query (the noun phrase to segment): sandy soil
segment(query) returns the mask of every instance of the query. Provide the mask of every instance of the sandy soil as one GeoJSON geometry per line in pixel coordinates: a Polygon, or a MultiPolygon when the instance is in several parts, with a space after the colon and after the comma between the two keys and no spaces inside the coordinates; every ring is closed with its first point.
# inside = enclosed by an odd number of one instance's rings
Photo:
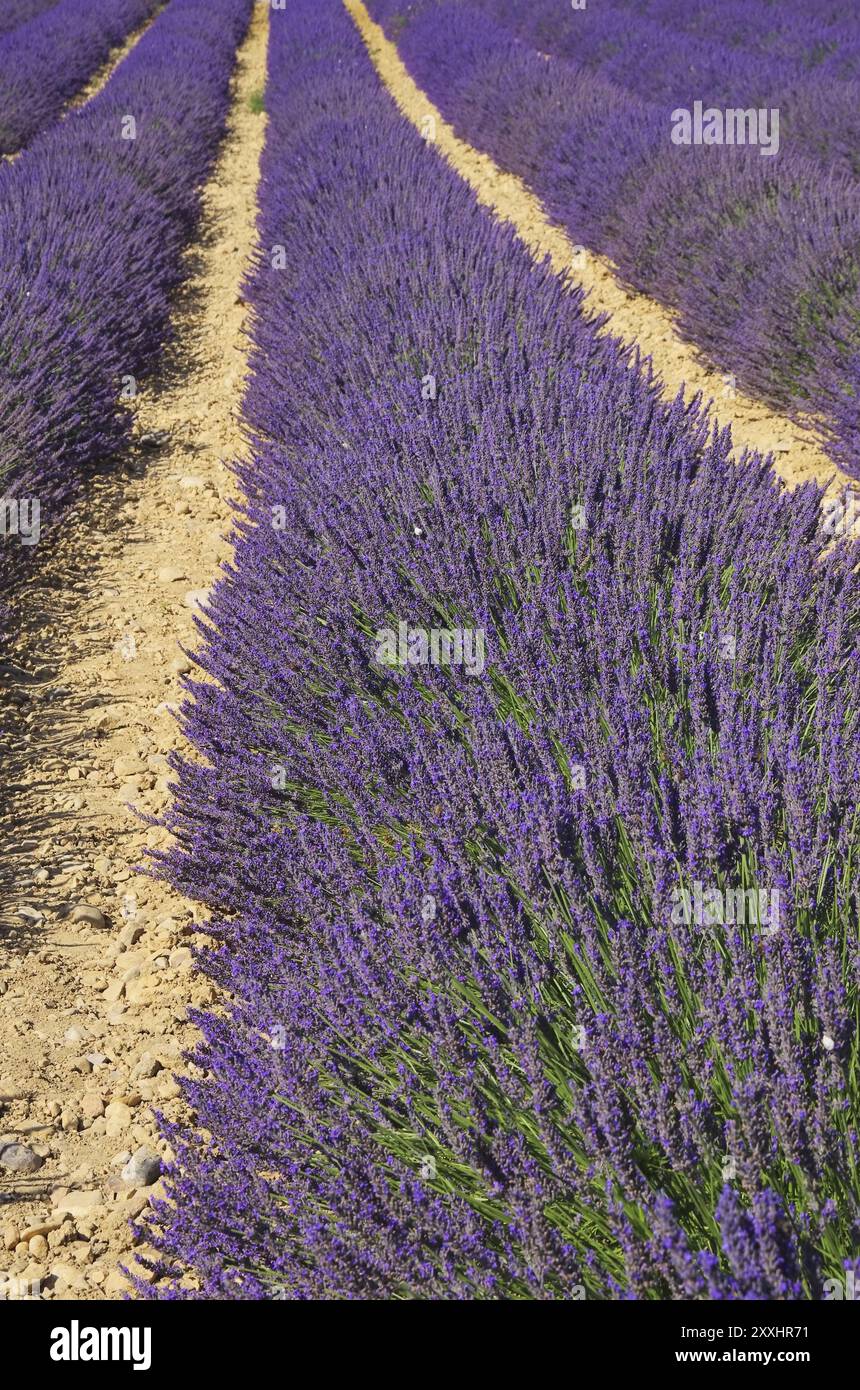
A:
{"type": "Polygon", "coordinates": [[[168,753],[183,742],[172,714],[191,663],[180,648],[195,645],[194,614],[229,550],[231,476],[225,464],[243,452],[238,412],[245,369],[245,307],[238,290],[254,244],[258,167],[266,123],[250,100],[264,88],[268,9],[258,3],[248,38],[240,50],[227,141],[205,193],[201,231],[188,257],[189,280],[176,305],[174,346],[135,401],[135,441],[127,457],[111,462],[64,525],[13,616],[19,651],[0,673],[0,757],[5,773],[5,819],[0,825],[0,900],[7,904],[0,946],[0,1282],[0,1293],[81,1299],[116,1297],[128,1286],[119,1269],[133,1251],[128,1219],[160,1191],[151,1160],[165,1157],[151,1109],[182,1113],[175,1075],[194,1034],[185,1020],[188,1005],[212,1003],[211,988],[191,973],[190,940],[196,909],[160,884],[134,873],[148,846],[163,845],[167,832],[143,826],[126,803],[156,815],[169,797],[168,753]],[[28,1149],[27,1172],[6,1165],[12,1143],[28,1149]],[[142,1150],[136,1174],[121,1176],[130,1157],[142,1150]]]}

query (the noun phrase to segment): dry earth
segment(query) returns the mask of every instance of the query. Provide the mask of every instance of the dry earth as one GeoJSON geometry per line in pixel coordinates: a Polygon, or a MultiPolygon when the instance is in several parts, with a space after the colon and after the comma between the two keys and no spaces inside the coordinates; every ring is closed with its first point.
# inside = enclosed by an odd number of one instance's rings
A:
{"type": "Polygon", "coordinates": [[[834,479],[836,486],[849,486],[853,481],[829,460],[811,428],[805,428],[733,388],[724,374],[703,360],[679,334],[673,314],[658,303],[625,287],[610,260],[582,247],[576,247],[560,227],[551,222],[538,199],[520,178],[499,168],[490,157],[461,140],[409,74],[395,46],[371,18],[362,0],[343,0],[363,38],[380,77],[409,121],[431,141],[475,192],[480,201],[513,226],[536,260],[550,259],[553,269],[580,283],[588,292],[587,308],[594,313],[611,315],[604,331],[638,347],[643,356],[649,356],[668,396],[674,397],[682,387],[715,403],[715,414],[722,426],[730,425],[737,454],[747,447],[774,454],[774,470],[792,487],[811,480],[823,485],[834,479]]]}
{"type": "Polygon", "coordinates": [[[238,289],[253,247],[258,169],[265,122],[250,100],[264,88],[268,9],[259,4],[238,60],[228,136],[205,194],[200,235],[189,255],[189,280],[176,305],[174,347],[136,400],[133,450],[100,475],[65,525],[11,621],[21,640],[14,662],[1,670],[0,741],[7,817],[0,826],[0,899],[8,904],[0,954],[0,1276],[2,1293],[81,1299],[119,1296],[128,1285],[119,1268],[131,1258],[133,1239],[127,1221],[159,1191],[156,1161],[166,1154],[155,1127],[153,1106],[173,1117],[181,1112],[175,1075],[193,1038],[186,1007],[211,1001],[210,987],[191,973],[190,937],[196,910],[164,885],[133,873],[148,846],[162,845],[167,832],[143,826],[126,803],[157,815],[169,797],[167,754],[184,742],[172,714],[191,664],[181,649],[195,643],[194,615],[229,548],[231,474],[225,464],[243,451],[238,414],[245,367],[244,308],[238,289]]]}

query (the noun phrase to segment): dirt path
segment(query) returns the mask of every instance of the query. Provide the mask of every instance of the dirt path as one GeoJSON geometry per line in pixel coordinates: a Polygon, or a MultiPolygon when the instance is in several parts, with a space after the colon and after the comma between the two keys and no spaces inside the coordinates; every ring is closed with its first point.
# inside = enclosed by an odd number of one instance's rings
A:
{"type": "Polygon", "coordinates": [[[142,826],[124,803],[158,814],[169,796],[166,755],[182,742],[171,713],[190,663],[179,648],[195,644],[194,607],[228,552],[232,476],[224,465],[243,451],[238,414],[246,359],[240,282],[254,244],[257,178],[265,121],[252,99],[264,89],[268,8],[259,3],[239,56],[228,137],[205,193],[201,232],[189,254],[190,277],[174,312],[175,347],[136,401],[135,444],[129,455],[99,477],[67,523],[9,625],[22,633],[15,661],[0,670],[0,750],[9,816],[0,826],[0,900],[13,904],[0,933],[0,1276],[0,1295],[20,1296],[38,1285],[42,1297],[116,1298],[127,1286],[117,1266],[129,1260],[132,1244],[127,1219],[150,1200],[164,1146],[157,1136],[151,1105],[176,1117],[180,1106],[174,1073],[194,1036],[185,1021],[187,1006],[213,1002],[209,985],[190,973],[189,941],[195,909],[160,884],[132,873],[146,846],[161,845],[167,832],[142,826]]]}
{"type": "Polygon", "coordinates": [[[574,245],[563,230],[549,220],[539,200],[518,176],[502,171],[491,158],[461,140],[409,74],[394,45],[371,18],[361,0],[343,0],[365,42],[378,74],[411,124],[432,138],[437,148],[470,185],[480,201],[512,224],[537,261],[549,256],[556,272],[567,271],[589,291],[588,307],[594,312],[612,315],[606,330],[650,356],[670,398],[682,387],[715,402],[715,413],[722,425],[730,425],[738,454],[745,446],[774,453],[776,471],[791,487],[813,479],[822,484],[833,478],[836,486],[852,485],[852,479],[829,460],[812,432],[738,391],[729,397],[732,388],[725,375],[701,360],[695,349],[680,338],[672,314],[658,303],[623,287],[610,260],[574,245]]]}

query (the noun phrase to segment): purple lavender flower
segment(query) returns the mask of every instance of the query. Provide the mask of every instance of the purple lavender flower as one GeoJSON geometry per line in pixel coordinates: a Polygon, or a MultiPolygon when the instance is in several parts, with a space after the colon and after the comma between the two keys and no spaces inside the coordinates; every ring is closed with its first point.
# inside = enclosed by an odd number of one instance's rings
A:
{"type": "Polygon", "coordinates": [[[579,296],[537,265],[395,110],[342,7],[297,0],[272,16],[258,259],[246,291],[253,306],[254,348],[245,412],[253,456],[238,469],[245,502],[234,558],[213,594],[213,627],[201,625],[204,682],[189,682],[183,721],[200,757],[173,760],[180,785],[169,820],[179,848],[155,859],[174,884],[214,910],[216,945],[202,960],[226,1007],[200,1016],[199,1075],[185,1084],[198,1129],[171,1129],[173,1202],[157,1212],[165,1274],[154,1296],[188,1296],[183,1271],[196,1273],[199,1298],[817,1298],[823,1277],[839,1275],[856,1238],[856,896],[860,584],[855,546],[822,552],[817,488],[786,494],[758,455],[737,464],[698,401],[663,402],[646,368],[596,332],[579,296]],[[374,634],[403,620],[416,629],[468,627],[486,632],[487,667],[477,680],[455,664],[380,664],[374,634]],[[709,912],[678,913],[685,894],[709,912]]]}

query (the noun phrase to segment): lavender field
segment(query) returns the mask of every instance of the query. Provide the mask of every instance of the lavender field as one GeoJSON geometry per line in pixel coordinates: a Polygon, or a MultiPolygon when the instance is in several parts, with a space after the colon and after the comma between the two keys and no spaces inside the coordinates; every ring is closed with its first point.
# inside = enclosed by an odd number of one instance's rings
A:
{"type": "Polygon", "coordinates": [[[574,0],[134,0],[11,0],[0,33],[0,293],[0,752],[8,767],[0,827],[0,1298],[135,1299],[144,1307],[192,1302],[509,1301],[808,1305],[860,1297],[860,954],[860,531],[860,16],[841,0],[574,0]]]}

